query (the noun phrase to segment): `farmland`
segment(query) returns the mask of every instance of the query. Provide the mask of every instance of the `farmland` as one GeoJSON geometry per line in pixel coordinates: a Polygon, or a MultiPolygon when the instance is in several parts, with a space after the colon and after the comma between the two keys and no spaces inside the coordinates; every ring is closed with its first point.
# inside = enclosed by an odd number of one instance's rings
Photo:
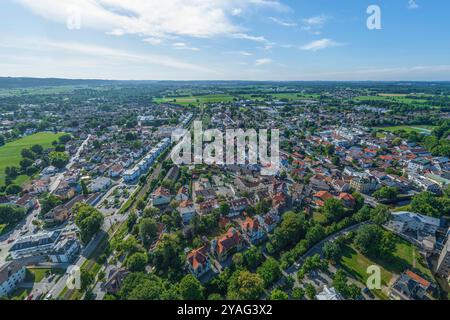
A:
{"type": "MultiPolygon", "coordinates": [[[[44,149],[52,147],[52,142],[58,139],[63,133],[56,134],[48,132],[43,132],[24,137],[15,141],[8,143],[0,148],[0,185],[3,185],[5,177],[4,171],[7,166],[19,166],[21,158],[21,149],[28,148],[36,144],[40,144],[44,149]]],[[[14,182],[18,184],[22,184],[26,182],[29,178],[25,176],[19,176],[14,182]]]]}

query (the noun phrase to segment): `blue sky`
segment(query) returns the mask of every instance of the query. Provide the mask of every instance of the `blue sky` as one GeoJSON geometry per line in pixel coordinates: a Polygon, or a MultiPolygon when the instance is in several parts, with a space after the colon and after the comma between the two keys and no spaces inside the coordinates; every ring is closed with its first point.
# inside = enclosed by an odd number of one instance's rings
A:
{"type": "Polygon", "coordinates": [[[0,0],[0,76],[17,76],[114,79],[222,80],[450,80],[450,2],[438,0],[177,0],[0,0]],[[382,30],[369,30],[365,24],[369,16],[366,11],[369,5],[378,5],[381,10],[382,30]]]}

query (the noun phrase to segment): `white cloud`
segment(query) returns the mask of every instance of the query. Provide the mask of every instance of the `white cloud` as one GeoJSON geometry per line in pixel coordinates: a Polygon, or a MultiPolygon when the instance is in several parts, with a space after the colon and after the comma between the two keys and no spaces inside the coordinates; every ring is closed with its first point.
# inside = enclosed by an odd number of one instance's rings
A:
{"type": "Polygon", "coordinates": [[[418,9],[419,7],[419,6],[416,2],[415,0],[409,0],[408,3],[408,9],[418,9]]]}
{"type": "Polygon", "coordinates": [[[165,38],[173,36],[210,37],[241,33],[243,29],[234,25],[230,18],[234,15],[241,15],[247,10],[257,8],[283,10],[287,8],[278,1],[260,0],[216,0],[212,1],[192,0],[109,0],[16,0],[37,15],[49,20],[65,24],[74,12],[78,12],[80,16],[81,28],[88,28],[103,31],[109,34],[116,35],[134,34],[154,38],[165,38]]]}
{"type": "Polygon", "coordinates": [[[257,36],[249,35],[245,33],[235,33],[230,35],[230,37],[237,39],[241,39],[253,41],[258,42],[267,42],[267,40],[265,37],[261,36],[257,36]]]}
{"type": "Polygon", "coordinates": [[[287,22],[273,17],[269,17],[270,20],[279,25],[286,27],[296,27],[298,25],[297,23],[287,22]]]}
{"type": "Polygon", "coordinates": [[[208,68],[181,61],[165,56],[138,53],[97,45],[74,42],[60,42],[43,39],[19,39],[21,41],[8,39],[0,40],[0,47],[10,49],[17,49],[29,51],[41,52],[49,54],[54,53],[78,56],[84,56],[101,58],[102,60],[109,59],[120,63],[129,62],[133,62],[143,64],[151,64],[176,69],[203,72],[209,70],[208,68]]]}
{"type": "Polygon", "coordinates": [[[158,38],[149,37],[144,39],[143,40],[143,41],[148,43],[152,45],[158,45],[162,43],[162,40],[158,38]]]}
{"type": "Polygon", "coordinates": [[[255,61],[255,65],[258,66],[266,65],[271,63],[272,61],[271,59],[265,58],[261,58],[263,59],[258,59],[255,61]]]}
{"type": "Polygon", "coordinates": [[[302,50],[311,51],[313,51],[314,52],[328,48],[343,45],[330,39],[325,38],[319,40],[313,41],[299,48],[302,50]]]}
{"type": "Polygon", "coordinates": [[[199,51],[200,49],[195,47],[191,47],[186,44],[187,43],[180,42],[177,42],[172,44],[172,46],[176,49],[180,50],[184,50],[199,51]]]}
{"type": "Polygon", "coordinates": [[[320,16],[316,16],[305,19],[303,19],[303,21],[306,26],[306,27],[317,26],[322,26],[328,19],[329,18],[323,15],[318,15],[320,16]]]}

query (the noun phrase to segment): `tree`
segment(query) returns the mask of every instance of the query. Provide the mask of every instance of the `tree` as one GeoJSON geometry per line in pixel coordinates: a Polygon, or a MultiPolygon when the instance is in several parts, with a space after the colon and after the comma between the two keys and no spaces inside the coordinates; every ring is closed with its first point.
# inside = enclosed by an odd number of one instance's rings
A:
{"type": "Polygon", "coordinates": [[[265,286],[266,288],[270,286],[270,285],[280,278],[282,274],[280,268],[278,261],[271,257],[270,257],[257,269],[257,273],[264,281],[265,286]]]}
{"type": "Polygon", "coordinates": [[[323,208],[323,212],[328,221],[331,222],[340,220],[345,214],[346,213],[344,204],[343,204],[342,200],[333,198],[326,200],[323,208]]]}
{"type": "Polygon", "coordinates": [[[374,257],[383,257],[385,258],[390,257],[395,250],[396,244],[396,240],[394,236],[390,233],[383,230],[380,226],[376,225],[367,225],[360,228],[355,237],[354,242],[355,246],[364,254],[374,257]]]}
{"type": "Polygon", "coordinates": [[[37,144],[36,144],[31,147],[31,151],[35,153],[37,155],[42,155],[42,154],[44,150],[44,149],[41,145],[37,144]]]}
{"type": "Polygon", "coordinates": [[[333,285],[334,287],[344,298],[349,299],[356,299],[361,295],[359,287],[354,284],[348,284],[347,277],[344,271],[340,269],[335,273],[335,275],[333,281],[333,285]]]}
{"type": "Polygon", "coordinates": [[[299,240],[305,236],[306,232],[306,223],[304,214],[296,213],[291,211],[287,212],[283,215],[283,219],[279,226],[275,229],[272,237],[271,238],[271,243],[275,250],[279,250],[291,244],[296,244],[299,240]]]}
{"type": "Polygon", "coordinates": [[[303,300],[305,295],[305,290],[303,288],[297,287],[292,290],[292,298],[295,300],[303,300]]]}
{"type": "Polygon", "coordinates": [[[120,298],[124,300],[175,300],[180,298],[176,292],[174,286],[153,274],[148,275],[140,272],[130,273],[124,280],[119,293],[120,298]]]}
{"type": "Polygon", "coordinates": [[[16,195],[22,192],[22,188],[18,185],[14,184],[12,184],[8,186],[5,191],[7,195],[16,195]]]}
{"type": "Polygon", "coordinates": [[[76,203],[73,210],[75,217],[75,223],[80,230],[80,236],[83,243],[88,243],[92,238],[100,229],[103,223],[104,218],[101,212],[95,208],[85,203],[76,203]]]}
{"type": "Polygon", "coordinates": [[[46,193],[39,199],[40,204],[41,208],[41,215],[43,215],[47,213],[54,208],[62,204],[62,203],[61,199],[52,194],[46,193]]]}
{"type": "Polygon", "coordinates": [[[89,191],[84,180],[81,180],[80,184],[81,186],[83,195],[89,195],[89,191]]]}
{"type": "Polygon", "coordinates": [[[67,153],[63,152],[52,151],[54,152],[50,152],[49,156],[50,162],[53,166],[59,169],[61,169],[65,167],[69,161],[69,157],[67,153]]]}
{"type": "Polygon", "coordinates": [[[391,217],[391,213],[389,208],[386,206],[382,205],[378,205],[375,209],[371,210],[371,219],[375,224],[380,225],[380,226],[389,221],[391,217]]]}
{"type": "Polygon", "coordinates": [[[237,267],[242,267],[244,263],[244,257],[242,253],[236,253],[232,258],[233,265],[235,265],[237,267]]]}
{"type": "Polygon", "coordinates": [[[429,216],[440,218],[443,210],[441,203],[438,198],[430,192],[423,192],[413,197],[410,205],[412,211],[429,216]]]}
{"type": "Polygon", "coordinates": [[[23,158],[20,162],[20,166],[22,170],[22,171],[26,171],[27,169],[28,168],[32,166],[34,162],[34,161],[28,158],[23,158]]]}
{"type": "Polygon", "coordinates": [[[24,208],[18,206],[12,205],[0,205],[0,225],[12,225],[17,223],[25,217],[25,212],[24,208]]]}
{"type": "Polygon", "coordinates": [[[311,300],[315,300],[316,299],[316,295],[317,293],[315,288],[311,283],[307,283],[309,284],[306,284],[305,289],[306,296],[311,300]]]}
{"type": "Polygon", "coordinates": [[[399,192],[397,187],[386,187],[388,186],[380,188],[378,191],[377,191],[373,193],[373,195],[376,199],[381,200],[393,200],[397,198],[399,192]]]}
{"type": "Polygon", "coordinates": [[[264,291],[264,280],[257,274],[244,270],[238,270],[234,272],[229,281],[228,288],[228,294],[227,292],[228,299],[235,300],[258,300],[264,291]]]}
{"type": "Polygon", "coordinates": [[[164,234],[155,249],[152,256],[152,261],[155,267],[160,274],[175,274],[179,273],[184,263],[185,258],[183,252],[183,246],[181,245],[181,241],[178,234],[164,234]]]}
{"type": "Polygon", "coordinates": [[[4,135],[0,134],[0,146],[6,145],[5,144],[6,140],[4,135]]]}
{"type": "Polygon", "coordinates": [[[59,143],[63,144],[67,144],[67,142],[68,142],[72,139],[71,135],[67,134],[65,134],[61,136],[58,139],[59,143]]]}
{"type": "Polygon", "coordinates": [[[81,291],[86,292],[89,288],[94,282],[94,276],[91,272],[82,270],[80,276],[80,281],[81,291]]]}
{"type": "Polygon", "coordinates": [[[144,253],[136,252],[129,256],[127,260],[127,268],[132,272],[142,272],[144,271],[148,261],[147,255],[144,253]]]}
{"type": "Polygon", "coordinates": [[[246,250],[243,254],[246,266],[251,270],[253,270],[257,268],[264,260],[264,256],[261,251],[258,247],[252,246],[250,249],[246,250]]]}
{"type": "Polygon", "coordinates": [[[29,149],[25,148],[21,150],[21,155],[24,159],[25,158],[33,160],[35,159],[35,155],[34,152],[29,149]]]}
{"type": "Polygon", "coordinates": [[[332,261],[337,262],[339,262],[341,258],[342,254],[342,249],[340,245],[335,241],[329,241],[325,243],[323,247],[323,253],[325,258],[332,261]]]}
{"type": "Polygon", "coordinates": [[[288,300],[289,298],[288,294],[284,292],[279,289],[274,289],[271,294],[270,296],[270,300],[288,300]]]}
{"type": "Polygon", "coordinates": [[[191,274],[189,274],[182,279],[179,285],[180,292],[183,299],[188,300],[202,300],[204,299],[204,295],[203,293],[204,289],[202,285],[198,279],[194,276],[191,274]]]}
{"type": "Polygon", "coordinates": [[[154,240],[156,236],[158,231],[156,221],[152,218],[144,218],[140,221],[139,226],[139,235],[144,245],[145,246],[146,246],[150,245],[153,240],[154,240]]]}

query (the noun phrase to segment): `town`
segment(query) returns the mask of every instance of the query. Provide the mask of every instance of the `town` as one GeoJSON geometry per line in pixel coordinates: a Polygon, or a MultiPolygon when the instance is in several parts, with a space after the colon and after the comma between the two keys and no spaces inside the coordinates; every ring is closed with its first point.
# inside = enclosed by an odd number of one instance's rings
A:
{"type": "MultiPolygon", "coordinates": [[[[18,95],[6,88],[0,98],[0,183],[0,297],[4,299],[37,300],[223,300],[439,300],[448,298],[450,273],[450,85],[443,83],[423,83],[386,85],[382,83],[232,83],[158,82],[145,84],[93,83],[85,82],[60,89],[27,87],[18,95]],[[199,121],[205,130],[269,130],[280,130],[279,161],[268,174],[262,164],[249,161],[249,147],[238,149],[237,157],[246,161],[236,163],[195,161],[195,155],[185,162],[173,163],[172,154],[178,143],[171,138],[179,131],[190,137],[199,121]],[[367,283],[374,265],[379,271],[379,287],[373,288],[367,283]],[[74,267],[80,279],[72,284],[74,267]]],[[[200,149],[206,151],[211,139],[204,139],[200,149]]]]}

